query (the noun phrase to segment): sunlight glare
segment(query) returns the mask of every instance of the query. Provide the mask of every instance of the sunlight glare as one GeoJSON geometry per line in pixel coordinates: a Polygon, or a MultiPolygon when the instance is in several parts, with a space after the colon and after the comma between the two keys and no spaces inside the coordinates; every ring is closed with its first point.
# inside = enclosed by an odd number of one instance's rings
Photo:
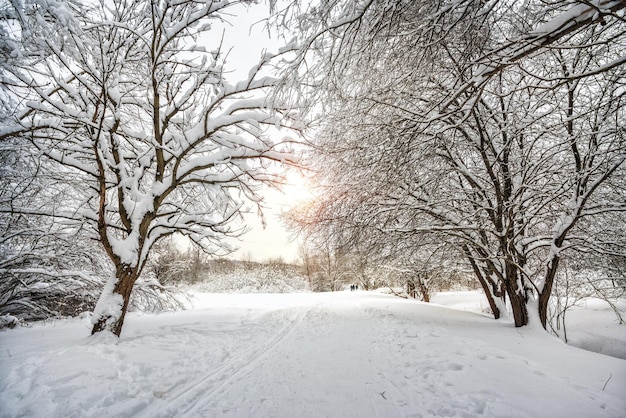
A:
{"type": "Polygon", "coordinates": [[[309,202],[314,199],[313,187],[309,178],[308,178],[300,171],[291,169],[286,172],[286,182],[283,188],[285,199],[289,202],[287,206],[294,207],[309,202]]]}

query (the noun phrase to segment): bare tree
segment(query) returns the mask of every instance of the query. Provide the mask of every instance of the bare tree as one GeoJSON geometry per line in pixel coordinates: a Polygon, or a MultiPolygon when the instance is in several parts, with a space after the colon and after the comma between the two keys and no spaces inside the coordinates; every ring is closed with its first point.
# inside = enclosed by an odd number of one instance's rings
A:
{"type": "Polygon", "coordinates": [[[281,180],[274,165],[292,160],[288,144],[270,139],[269,130],[289,122],[289,116],[280,102],[270,103],[267,92],[278,82],[269,69],[288,49],[275,53],[263,52],[244,80],[230,82],[222,47],[220,26],[231,9],[248,1],[205,2],[185,1],[180,2],[129,0],[111,3],[88,4],[69,2],[16,4],[9,18],[22,29],[13,37],[16,48],[27,44],[27,35],[35,38],[38,54],[29,64],[4,67],[12,80],[2,95],[22,103],[19,113],[7,118],[0,140],[26,140],[32,151],[54,164],[63,172],[82,178],[84,194],[78,201],[62,201],[56,215],[88,226],[115,267],[94,311],[92,334],[106,329],[120,335],[132,291],[148,259],[151,248],[160,239],[179,231],[209,253],[229,252],[223,238],[241,233],[231,225],[248,203],[260,204],[259,184],[281,180]]]}
{"type": "MultiPolygon", "coordinates": [[[[517,2],[370,2],[336,3],[311,11],[308,54],[319,52],[320,60],[307,85],[316,85],[325,105],[325,119],[313,145],[319,156],[311,158],[324,169],[318,178],[328,196],[303,214],[303,224],[316,222],[323,228],[355,231],[367,227],[406,247],[421,233],[443,237],[442,243],[464,256],[484,290],[496,318],[508,302],[517,327],[529,323],[528,304],[537,298],[539,319],[546,327],[546,312],[563,253],[600,248],[598,242],[579,234],[582,220],[595,218],[598,231],[607,229],[609,219],[624,211],[624,187],[614,180],[623,176],[626,146],[624,134],[624,52],[626,48],[626,26],[619,12],[626,6],[625,2],[558,2],[547,6],[542,2],[527,2],[522,10],[517,2]]],[[[308,61],[304,52],[295,65],[308,61]]]]}

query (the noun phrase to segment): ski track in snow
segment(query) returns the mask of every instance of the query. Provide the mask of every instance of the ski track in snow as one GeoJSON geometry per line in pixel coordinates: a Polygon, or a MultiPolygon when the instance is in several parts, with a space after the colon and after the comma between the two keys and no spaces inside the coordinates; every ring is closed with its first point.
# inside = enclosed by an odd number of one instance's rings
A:
{"type": "Polygon", "coordinates": [[[514,330],[508,322],[496,322],[485,316],[409,301],[386,295],[358,292],[340,292],[333,294],[299,295],[299,301],[287,302],[290,295],[245,297],[232,304],[201,310],[159,315],[130,315],[120,341],[110,336],[86,338],[87,326],[79,320],[0,333],[0,417],[430,417],[625,417],[626,361],[572,348],[536,329],[514,330]],[[256,300],[256,306],[246,305],[246,300],[256,300]]]}
{"type": "MultiPolygon", "coordinates": [[[[161,405],[154,405],[141,411],[140,416],[152,417],[161,416],[171,416],[177,414],[195,416],[197,410],[205,399],[211,399],[226,385],[232,382],[238,382],[245,379],[246,374],[253,370],[260,359],[287,336],[301,320],[302,313],[298,313],[294,318],[289,317],[286,325],[281,325],[277,330],[272,332],[264,341],[252,343],[249,347],[244,347],[234,354],[227,357],[223,363],[209,374],[179,388],[168,400],[170,404],[163,413],[161,405]]],[[[270,323],[276,323],[270,318],[262,318],[270,323]]]]}

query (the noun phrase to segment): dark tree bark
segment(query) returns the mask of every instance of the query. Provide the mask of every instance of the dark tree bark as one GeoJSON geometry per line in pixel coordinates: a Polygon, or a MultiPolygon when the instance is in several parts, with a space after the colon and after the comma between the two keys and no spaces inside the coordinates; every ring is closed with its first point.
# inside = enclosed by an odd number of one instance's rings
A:
{"type": "Polygon", "coordinates": [[[119,337],[121,333],[128,307],[133,287],[139,275],[136,269],[131,268],[127,265],[122,265],[118,267],[116,272],[117,282],[109,299],[104,299],[103,303],[112,303],[117,295],[122,298],[121,310],[117,311],[115,316],[111,313],[102,314],[93,325],[91,334],[107,330],[111,332],[119,337]]]}

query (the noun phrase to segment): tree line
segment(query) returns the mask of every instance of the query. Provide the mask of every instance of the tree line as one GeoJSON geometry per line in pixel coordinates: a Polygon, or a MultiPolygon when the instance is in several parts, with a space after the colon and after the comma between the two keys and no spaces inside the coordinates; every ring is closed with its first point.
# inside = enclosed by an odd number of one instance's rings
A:
{"type": "MultiPolygon", "coordinates": [[[[332,290],[343,280],[333,265],[346,254],[375,264],[375,270],[403,272],[414,277],[453,276],[456,271],[469,272],[483,289],[494,318],[511,309],[516,327],[526,325],[535,314],[546,328],[555,296],[574,276],[609,296],[624,292],[626,194],[625,85],[626,29],[624,1],[523,1],[339,0],[331,2],[268,2],[265,26],[284,46],[263,50],[241,79],[232,72],[223,28],[233,16],[253,10],[254,2],[239,0],[217,2],[124,0],[110,3],[71,0],[25,1],[5,4],[0,11],[0,170],[0,267],[4,298],[22,283],[27,288],[44,277],[102,289],[94,311],[92,332],[109,331],[119,335],[133,294],[146,276],[149,260],[159,243],[176,233],[183,234],[205,252],[220,257],[233,251],[225,239],[246,232],[235,225],[245,211],[263,212],[262,185],[281,186],[284,166],[307,167],[319,192],[315,200],[294,210],[288,220],[315,250],[316,277],[332,290]],[[305,144],[308,150],[303,157],[293,143],[305,144]],[[100,270],[107,272],[104,287],[97,278],[100,270]]],[[[367,277],[368,263],[352,262],[355,277],[367,277]]]]}
{"type": "Polygon", "coordinates": [[[626,282],[623,268],[625,264],[626,154],[625,70],[626,30],[623,2],[482,2],[461,0],[449,2],[413,1],[342,1],[318,6],[300,26],[309,36],[309,48],[295,67],[307,66],[306,83],[315,99],[310,111],[322,114],[318,129],[310,141],[311,182],[320,186],[317,201],[293,211],[292,226],[315,242],[340,248],[365,248],[368,253],[383,254],[400,264],[426,262],[433,252],[440,251],[448,260],[462,260],[480,284],[496,319],[510,308],[516,326],[524,326],[536,315],[546,328],[556,286],[572,268],[613,295],[623,295],[626,282]]]}

